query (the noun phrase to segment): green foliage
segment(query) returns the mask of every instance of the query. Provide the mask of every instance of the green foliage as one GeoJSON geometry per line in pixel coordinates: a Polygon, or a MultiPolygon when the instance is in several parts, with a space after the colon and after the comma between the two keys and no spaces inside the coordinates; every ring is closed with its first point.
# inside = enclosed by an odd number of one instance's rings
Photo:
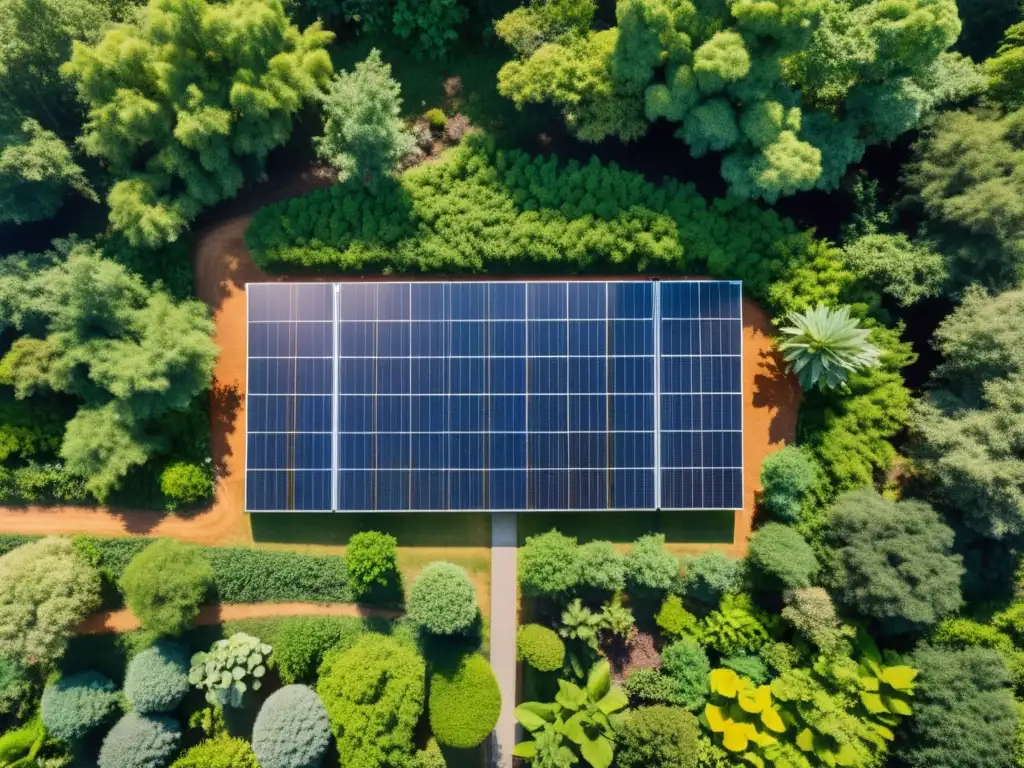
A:
{"type": "Polygon", "coordinates": [[[741,677],[748,679],[755,685],[761,685],[769,681],[770,675],[767,667],[760,657],[743,654],[737,654],[723,657],[720,661],[722,667],[733,670],[741,677]]]}
{"type": "Polygon", "coordinates": [[[777,588],[792,589],[808,587],[818,568],[818,562],[811,547],[796,530],[780,523],[767,523],[749,538],[747,559],[756,577],[760,577],[760,586],[772,589],[777,588]]]}
{"type": "Polygon", "coordinates": [[[413,759],[413,735],[424,706],[425,664],[414,650],[386,637],[366,636],[348,651],[325,660],[317,690],[328,711],[342,764],[356,768],[375,768],[410,765],[413,759]]]}
{"type": "Polygon", "coordinates": [[[662,673],[670,679],[675,685],[670,703],[695,711],[701,708],[707,700],[708,684],[711,667],[705,652],[697,640],[691,637],[683,637],[666,646],[662,651],[662,673]]]}
{"type": "Polygon", "coordinates": [[[444,57],[451,42],[458,39],[457,26],[465,19],[466,11],[457,0],[431,0],[427,3],[416,0],[397,0],[393,13],[394,31],[399,37],[413,40],[412,51],[415,56],[422,58],[440,58],[444,57]]]}
{"type": "Polygon", "coordinates": [[[1024,85],[1024,24],[1018,22],[1005,30],[1003,41],[995,56],[984,62],[984,69],[988,79],[987,95],[1005,109],[1018,109],[1024,105],[1024,98],[1021,94],[1021,89],[1024,85]]]}
{"type": "Polygon", "coordinates": [[[827,591],[819,587],[808,587],[787,591],[784,596],[785,606],[780,615],[805,639],[827,655],[839,653],[843,650],[843,642],[852,636],[851,629],[841,624],[832,600],[827,591]]]}
{"type": "Polygon", "coordinates": [[[292,617],[286,620],[273,637],[274,661],[282,681],[287,684],[311,681],[327,651],[338,648],[345,649],[352,647],[367,630],[363,619],[351,617],[292,617]]]}
{"type": "Polygon", "coordinates": [[[750,681],[740,677],[732,669],[714,669],[710,675],[711,701],[705,706],[702,719],[714,736],[715,741],[730,753],[737,753],[749,762],[748,754],[755,754],[758,748],[765,750],[777,743],[776,735],[784,732],[786,728],[769,686],[755,686],[750,681]]]}
{"type": "Polygon", "coordinates": [[[946,619],[939,624],[929,638],[931,644],[938,647],[959,650],[976,647],[987,648],[998,651],[1006,657],[1014,652],[1014,640],[995,626],[981,623],[971,619],[958,617],[946,619]]]}
{"type": "Polygon", "coordinates": [[[438,108],[433,108],[424,113],[423,117],[432,129],[436,131],[443,130],[447,123],[447,119],[443,111],[438,108]]]}
{"type": "Polygon", "coordinates": [[[1004,663],[996,652],[981,648],[954,651],[923,646],[912,655],[911,663],[919,672],[915,694],[914,715],[900,731],[894,749],[895,757],[910,768],[1010,768],[1013,764],[1013,748],[1018,716],[1004,663]]]}
{"type": "Polygon", "coordinates": [[[80,742],[90,732],[109,722],[119,709],[120,700],[111,681],[97,672],[84,672],[57,680],[47,685],[43,693],[40,705],[40,714],[48,733],[54,737],[70,743],[80,742]]]}
{"type": "Polygon", "coordinates": [[[189,690],[188,674],[189,670],[188,657],[183,647],[168,641],[161,641],[133,657],[127,667],[124,683],[124,695],[134,711],[146,714],[160,712],[171,712],[175,710],[189,690]]]}
{"type": "Polygon", "coordinates": [[[346,552],[346,560],[348,579],[353,595],[357,599],[371,597],[384,591],[392,591],[401,580],[397,563],[397,540],[393,536],[375,531],[366,531],[354,534],[349,540],[346,552]]]}
{"type": "Polygon", "coordinates": [[[923,632],[959,609],[962,603],[960,581],[964,572],[961,556],[952,553],[953,533],[929,505],[919,501],[891,502],[871,489],[842,495],[832,509],[824,538],[827,554],[821,580],[838,602],[857,615],[873,620],[885,635],[923,632]]]}
{"type": "Polygon", "coordinates": [[[447,768],[447,764],[444,756],[436,740],[432,738],[428,741],[426,748],[417,751],[414,756],[412,763],[412,768],[447,768]]]}
{"type": "Polygon", "coordinates": [[[626,558],[626,579],[628,588],[642,594],[652,592],[662,592],[670,589],[679,575],[680,566],[677,558],[665,549],[665,534],[650,534],[636,539],[626,558]]]}
{"type": "Polygon", "coordinates": [[[594,612],[583,604],[578,597],[570,603],[561,615],[559,633],[565,639],[586,645],[596,652],[599,644],[600,632],[604,627],[604,623],[600,614],[594,612]]]}
{"type": "Polygon", "coordinates": [[[784,522],[791,523],[798,520],[820,482],[819,474],[820,470],[812,454],[805,449],[794,445],[788,446],[767,456],[762,463],[761,472],[762,493],[761,504],[770,515],[784,522]]]}
{"type": "Polygon", "coordinates": [[[662,633],[671,638],[677,638],[696,635],[698,628],[697,620],[695,616],[684,608],[680,597],[676,595],[668,595],[655,618],[657,626],[661,629],[662,633]]]}
{"type": "Polygon", "coordinates": [[[204,741],[191,748],[174,762],[170,768],[261,768],[248,742],[240,738],[234,738],[224,735],[204,741]]]}
{"type": "Polygon", "coordinates": [[[487,660],[478,654],[466,654],[455,665],[435,670],[430,679],[430,691],[428,703],[431,731],[441,745],[457,748],[471,748],[480,745],[490,734],[497,722],[501,707],[501,695],[496,678],[487,660]]]}
{"type": "Polygon", "coordinates": [[[33,761],[45,745],[47,736],[45,727],[40,717],[36,716],[22,726],[8,731],[0,736],[0,765],[7,766],[16,766],[25,765],[24,761],[33,761]]]}
{"type": "Polygon", "coordinates": [[[624,689],[633,704],[675,704],[677,693],[678,684],[671,678],[655,668],[645,667],[634,670],[625,681],[624,689]]]}
{"type": "Polygon", "coordinates": [[[69,538],[49,537],[19,547],[0,557],[0,638],[0,655],[24,666],[49,667],[63,655],[68,637],[79,622],[100,604],[100,583],[98,574],[80,556],[69,538]]]}
{"type": "Polygon", "coordinates": [[[213,582],[213,569],[201,550],[192,545],[165,538],[153,543],[134,558],[125,570],[120,580],[126,603],[147,630],[160,634],[180,635],[197,615],[213,582]]]}
{"type": "Polygon", "coordinates": [[[288,685],[274,692],[262,705],[253,726],[252,747],[261,768],[318,768],[331,743],[331,725],[324,705],[313,690],[303,685],[288,685]]]}
{"type": "Polygon", "coordinates": [[[516,745],[512,755],[534,763],[555,763],[564,767],[574,762],[572,749],[566,741],[575,747],[584,761],[593,768],[610,768],[614,758],[615,742],[618,724],[615,714],[626,707],[628,700],[625,693],[611,684],[610,666],[606,660],[601,660],[590,670],[584,689],[564,680],[558,680],[559,691],[553,703],[527,702],[516,707],[515,714],[518,721],[532,738],[516,745]]]}
{"type": "Polygon", "coordinates": [[[767,630],[755,614],[749,596],[741,594],[730,594],[722,598],[719,608],[701,620],[698,637],[702,644],[717,651],[723,655],[731,655],[740,652],[756,652],[768,639],[767,630]]]}
{"type": "Polygon", "coordinates": [[[188,679],[189,683],[206,692],[206,699],[211,705],[223,707],[242,707],[244,694],[249,690],[259,690],[267,670],[266,664],[273,648],[255,637],[239,631],[228,638],[215,641],[209,652],[199,652],[192,656],[188,679]]]}
{"type": "Polygon", "coordinates": [[[779,348],[791,371],[797,374],[802,388],[808,391],[817,385],[821,390],[842,388],[852,372],[862,371],[877,365],[880,350],[868,341],[869,331],[860,327],[857,319],[850,317],[850,307],[844,306],[835,310],[820,304],[815,308],[802,313],[790,313],[787,319],[791,325],[780,328],[783,335],[779,348]]]}
{"type": "Polygon", "coordinates": [[[618,744],[616,763],[623,768],[697,768],[697,742],[699,731],[697,720],[685,710],[671,707],[655,706],[639,708],[630,712],[624,717],[617,736],[618,744]]]}
{"type": "Polygon", "coordinates": [[[188,506],[212,499],[214,488],[214,482],[211,472],[203,466],[193,463],[177,461],[168,465],[160,472],[160,490],[170,501],[170,508],[175,509],[182,506],[188,506]]]}
{"type": "Polygon", "coordinates": [[[540,535],[528,537],[519,552],[519,583],[524,596],[533,597],[554,596],[558,597],[568,595],[578,584],[581,577],[581,569],[578,546],[575,538],[565,536],[555,530],[540,535]]]}
{"type": "Polygon", "coordinates": [[[118,721],[105,737],[98,758],[99,768],[163,768],[169,764],[179,750],[181,735],[180,725],[169,717],[128,713],[118,721]]]}
{"type": "Polygon", "coordinates": [[[88,107],[88,117],[81,143],[87,154],[105,160],[116,180],[107,197],[112,227],[124,233],[133,245],[157,246],[175,240],[203,208],[234,196],[244,184],[246,164],[260,165],[272,149],[283,144],[291,134],[292,118],[306,98],[327,81],[332,67],[324,47],[333,38],[316,24],[302,32],[288,21],[279,0],[236,0],[222,5],[199,0],[152,0],[140,24],[118,26],[108,30],[95,46],[76,43],[70,60],[61,71],[74,82],[80,101],[88,107]]]}
{"type": "Polygon", "coordinates": [[[577,555],[580,573],[579,586],[605,592],[619,592],[626,588],[626,557],[609,541],[593,541],[580,546],[577,555]]]}
{"type": "Polygon", "coordinates": [[[437,635],[456,635],[468,632],[476,620],[479,614],[475,589],[465,570],[459,566],[445,562],[437,562],[427,565],[414,581],[408,601],[408,616],[429,633],[437,635]]]}
{"type": "Polygon", "coordinates": [[[923,299],[939,295],[948,276],[946,262],[943,256],[927,244],[913,242],[902,233],[894,234],[874,233],[858,238],[844,247],[846,262],[858,279],[864,281],[873,288],[892,297],[901,306],[909,306],[923,299]]]}
{"type": "Polygon", "coordinates": [[[339,180],[354,179],[362,183],[375,181],[393,169],[399,160],[414,148],[415,142],[410,131],[400,117],[402,103],[399,84],[392,78],[390,66],[382,61],[379,51],[373,48],[366,60],[356,64],[352,72],[342,71],[336,74],[322,98],[324,113],[324,134],[314,140],[318,155],[337,170],[339,180]]]}
{"type": "Polygon", "coordinates": [[[685,596],[699,601],[709,606],[717,607],[722,596],[740,591],[745,577],[745,560],[732,558],[717,550],[708,550],[698,555],[683,558],[683,573],[679,585],[680,590],[685,596]]]}
{"type": "Polygon", "coordinates": [[[353,596],[349,587],[345,560],[337,556],[263,550],[252,548],[209,547],[202,550],[213,566],[215,590],[221,602],[236,603],[281,602],[293,601],[324,602],[351,602],[353,596]]]}
{"type": "Polygon", "coordinates": [[[612,598],[603,604],[600,617],[603,628],[609,631],[614,635],[626,639],[635,626],[635,617],[633,611],[623,603],[621,593],[616,593],[612,598]]]}
{"type": "Polygon", "coordinates": [[[553,672],[561,669],[565,658],[565,645],[556,632],[538,624],[527,624],[519,627],[517,631],[517,657],[520,661],[524,661],[536,670],[543,672],[553,672]]]}
{"type": "Polygon", "coordinates": [[[37,682],[24,666],[10,659],[0,656],[0,722],[6,722],[8,717],[17,722],[26,721],[35,705],[38,696],[37,682]]]}

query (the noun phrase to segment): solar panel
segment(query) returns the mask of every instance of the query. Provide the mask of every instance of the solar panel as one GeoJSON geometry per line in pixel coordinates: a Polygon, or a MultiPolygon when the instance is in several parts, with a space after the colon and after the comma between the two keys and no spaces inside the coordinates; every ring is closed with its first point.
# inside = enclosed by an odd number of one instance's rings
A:
{"type": "Polygon", "coordinates": [[[740,507],[742,484],[739,382],[740,288],[739,283],[622,281],[473,282],[250,284],[247,510],[256,511],[630,510],[740,507]]]}

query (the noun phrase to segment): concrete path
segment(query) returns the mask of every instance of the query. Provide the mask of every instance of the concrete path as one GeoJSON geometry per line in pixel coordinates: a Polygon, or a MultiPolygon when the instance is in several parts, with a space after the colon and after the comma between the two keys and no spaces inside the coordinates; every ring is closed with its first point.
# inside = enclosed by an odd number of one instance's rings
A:
{"type": "Polygon", "coordinates": [[[491,665],[498,681],[502,700],[500,715],[492,737],[491,752],[491,763],[494,768],[512,768],[512,750],[515,744],[517,727],[514,715],[517,691],[517,674],[516,641],[518,595],[517,586],[517,515],[513,513],[492,513],[491,584],[491,616],[490,635],[491,665]]]}

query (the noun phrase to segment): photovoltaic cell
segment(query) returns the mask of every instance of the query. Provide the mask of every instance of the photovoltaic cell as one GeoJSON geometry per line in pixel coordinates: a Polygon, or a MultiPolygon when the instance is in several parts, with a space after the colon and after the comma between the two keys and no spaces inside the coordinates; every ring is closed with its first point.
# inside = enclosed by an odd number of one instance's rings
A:
{"type": "Polygon", "coordinates": [[[538,281],[250,285],[247,510],[372,511],[409,510],[578,510],[737,507],[742,503],[740,407],[740,286],[736,283],[538,281]]]}

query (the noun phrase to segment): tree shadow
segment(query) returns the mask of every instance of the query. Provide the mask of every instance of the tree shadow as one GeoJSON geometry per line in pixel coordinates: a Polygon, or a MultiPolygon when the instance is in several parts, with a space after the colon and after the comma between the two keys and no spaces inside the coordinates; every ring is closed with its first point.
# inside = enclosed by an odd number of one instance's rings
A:
{"type": "Polygon", "coordinates": [[[793,439],[791,422],[783,416],[798,413],[801,400],[801,390],[795,379],[786,369],[786,365],[779,352],[774,349],[770,351],[762,350],[759,354],[758,365],[759,371],[754,378],[754,388],[752,403],[754,408],[768,410],[772,413],[769,425],[769,442],[773,444],[793,439]]]}

